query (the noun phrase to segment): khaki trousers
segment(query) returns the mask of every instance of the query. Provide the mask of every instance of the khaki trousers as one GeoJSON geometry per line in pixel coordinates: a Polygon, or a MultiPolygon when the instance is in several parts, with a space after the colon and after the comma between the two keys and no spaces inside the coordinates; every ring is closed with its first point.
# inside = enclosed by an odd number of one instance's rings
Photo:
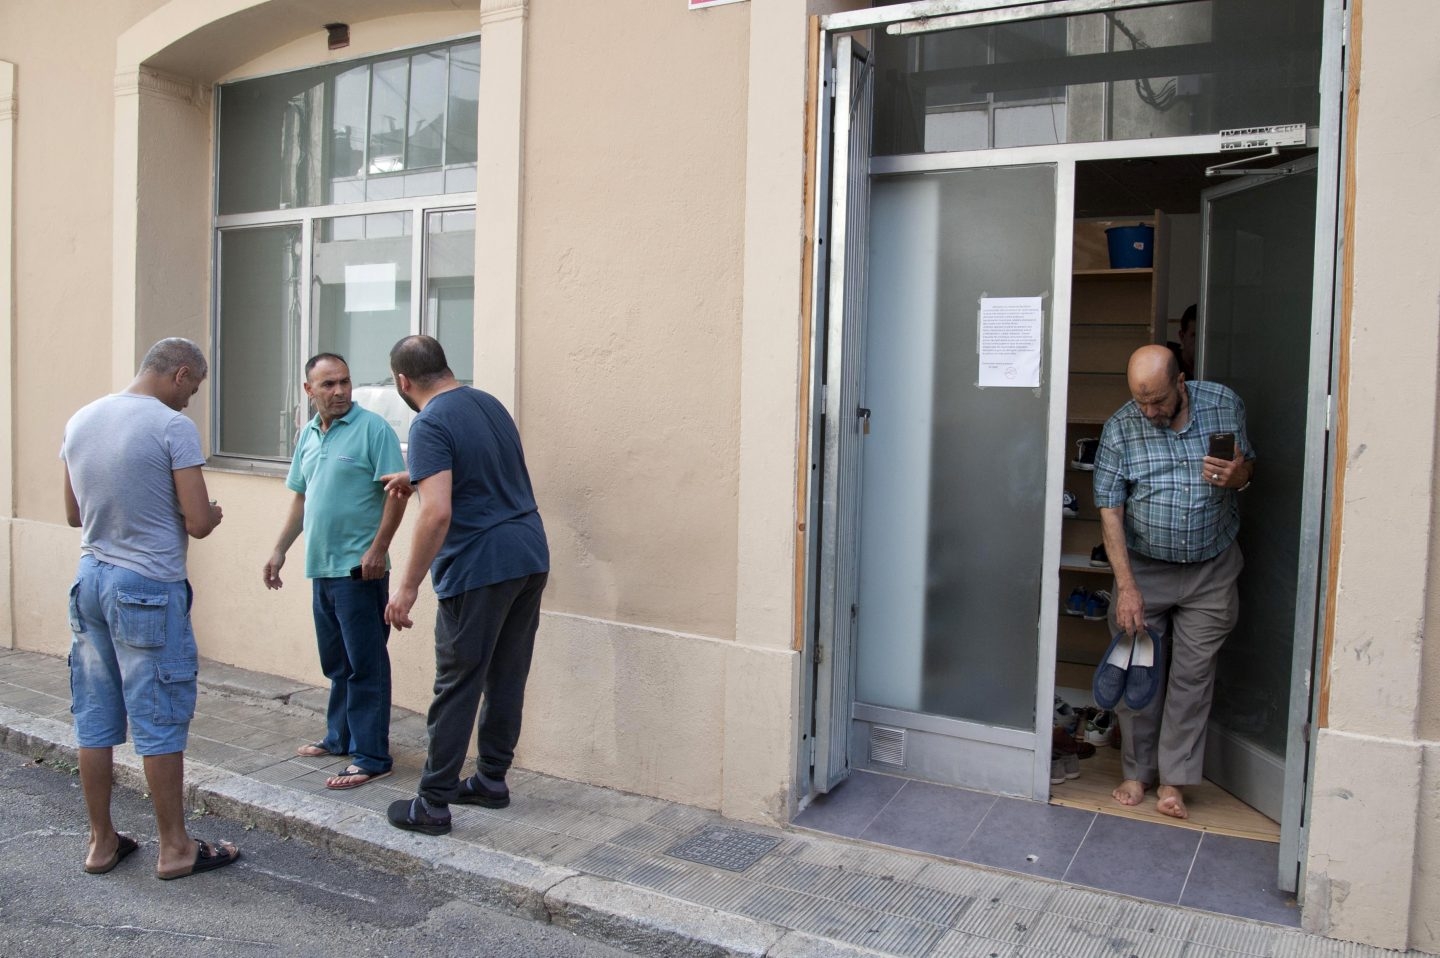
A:
{"type": "MultiPolygon", "coordinates": [[[[1218,556],[1200,563],[1168,563],[1130,553],[1131,567],[1144,602],[1146,624],[1164,637],[1166,674],[1159,693],[1143,711],[1130,710],[1122,700],[1116,708],[1122,736],[1122,765],[1124,778],[1149,785],[1160,784],[1179,786],[1199,784],[1203,779],[1206,727],[1213,697],[1217,657],[1223,643],[1236,624],[1238,612],[1237,578],[1244,564],[1238,544],[1233,544],[1218,556]]],[[[1113,600],[1108,620],[1112,636],[1117,630],[1113,600]]]]}

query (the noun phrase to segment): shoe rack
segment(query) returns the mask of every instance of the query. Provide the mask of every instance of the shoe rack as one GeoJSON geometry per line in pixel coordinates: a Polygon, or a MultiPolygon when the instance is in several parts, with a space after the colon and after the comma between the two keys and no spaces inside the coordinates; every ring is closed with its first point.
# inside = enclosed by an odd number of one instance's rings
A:
{"type": "MultiPolygon", "coordinates": [[[[1105,421],[1130,398],[1125,373],[1129,355],[1141,345],[1166,342],[1168,271],[1167,217],[1157,209],[1147,216],[1075,220],[1074,236],[1067,415],[1065,488],[1078,498],[1078,517],[1063,519],[1060,572],[1060,621],[1057,633],[1057,662],[1090,668],[1098,663],[1108,644],[1107,623],[1065,614],[1068,598],[1077,586],[1091,591],[1111,589],[1111,569],[1091,566],[1091,550],[1102,542],[1099,514],[1093,503],[1092,472],[1074,467],[1077,440],[1099,437],[1105,421]],[[1148,268],[1110,269],[1106,228],[1139,224],[1154,227],[1154,265],[1148,268]]],[[[1080,687],[1089,686],[1089,672],[1084,672],[1080,687]]]]}

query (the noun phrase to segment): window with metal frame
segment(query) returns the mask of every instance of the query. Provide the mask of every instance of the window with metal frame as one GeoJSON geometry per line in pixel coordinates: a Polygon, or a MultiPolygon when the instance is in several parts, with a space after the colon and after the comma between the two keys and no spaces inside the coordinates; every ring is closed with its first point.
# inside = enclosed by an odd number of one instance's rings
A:
{"type": "Polygon", "coordinates": [[[215,256],[215,453],[222,457],[259,461],[289,459],[299,428],[311,414],[302,389],[304,361],[319,351],[340,353],[349,363],[356,402],[383,415],[405,442],[412,414],[392,388],[388,351],[401,336],[424,332],[440,339],[461,382],[473,378],[474,206],[478,125],[479,41],[471,39],[221,85],[217,93],[215,256]]]}

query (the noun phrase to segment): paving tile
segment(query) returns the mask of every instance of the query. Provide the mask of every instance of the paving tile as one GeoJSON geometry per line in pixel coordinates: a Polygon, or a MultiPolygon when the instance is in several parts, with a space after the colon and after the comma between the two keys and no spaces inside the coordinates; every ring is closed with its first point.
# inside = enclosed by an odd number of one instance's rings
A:
{"type": "Polygon", "coordinates": [[[993,795],[917,781],[909,781],[880,811],[860,835],[862,839],[957,859],[996,799],[993,795]]]}
{"type": "Polygon", "coordinates": [[[860,835],[880,811],[906,783],[906,779],[860,771],[855,771],[843,782],[830,792],[816,797],[794,821],[795,825],[853,838],[860,835]]]}
{"type": "Polygon", "coordinates": [[[1104,924],[1120,924],[1120,918],[1128,912],[1134,903],[1118,896],[1076,886],[1068,886],[1061,889],[1044,908],[1047,913],[1067,916],[1104,924]]]}
{"type": "Polygon", "coordinates": [[[1144,902],[1127,901],[1114,920],[1118,926],[1165,938],[1185,941],[1189,936],[1190,930],[1199,916],[1192,912],[1144,902]]]}
{"type": "Polygon", "coordinates": [[[1106,815],[1098,815],[1064,878],[1069,882],[1117,892],[1139,898],[1171,904],[1177,903],[1195,855],[1201,832],[1106,815]]]}
{"type": "Polygon", "coordinates": [[[1197,909],[1299,927],[1300,911],[1293,895],[1280,891],[1276,886],[1279,848],[1277,844],[1205,833],[1179,903],[1197,909]]]}
{"type": "Polygon", "coordinates": [[[1010,958],[1014,955],[1015,947],[1012,943],[993,940],[951,930],[944,935],[931,952],[929,958],[1010,958]]]}
{"type": "Polygon", "coordinates": [[[1192,926],[1188,937],[1193,945],[1213,946],[1236,954],[1252,956],[1268,955],[1271,951],[1277,929],[1234,919],[1224,915],[1199,915],[1192,926]]]}
{"type": "Polygon", "coordinates": [[[1123,956],[1127,958],[1181,958],[1186,943],[1123,928],[1106,922],[1089,921],[1071,916],[1048,914],[1041,917],[1025,942],[1026,947],[1072,958],[1102,958],[1106,956],[1123,956]]]}
{"type": "Polygon", "coordinates": [[[965,860],[1008,870],[1057,880],[1063,877],[1095,817],[1095,813],[1031,801],[998,797],[958,856],[965,860]]]}
{"type": "Polygon", "coordinates": [[[914,880],[935,863],[916,856],[879,848],[826,841],[808,843],[789,857],[825,866],[863,874],[909,881],[914,880]]]}
{"type": "Polygon", "coordinates": [[[1023,908],[998,900],[978,901],[963,914],[955,926],[956,930],[973,934],[985,938],[1014,943],[1022,943],[1040,919],[1041,913],[1034,909],[1023,908]]]}

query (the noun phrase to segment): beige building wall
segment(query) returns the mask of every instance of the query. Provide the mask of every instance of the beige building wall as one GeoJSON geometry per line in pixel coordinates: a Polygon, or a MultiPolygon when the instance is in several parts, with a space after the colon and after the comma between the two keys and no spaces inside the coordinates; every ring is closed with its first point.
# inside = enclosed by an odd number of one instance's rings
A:
{"type": "Polygon", "coordinates": [[[1352,57],[1358,51],[1358,107],[1353,114],[1351,300],[1344,344],[1349,371],[1341,385],[1343,482],[1342,523],[1328,674],[1327,724],[1316,737],[1305,912],[1306,927],[1333,936],[1400,948],[1440,949],[1440,753],[1434,708],[1440,689],[1440,664],[1430,587],[1435,584],[1436,524],[1437,371],[1440,367],[1440,276],[1434,256],[1433,225],[1440,216],[1440,188],[1432,158],[1440,151],[1440,118],[1416,102],[1416,89],[1436,89],[1440,68],[1424,48],[1440,28],[1440,8],[1426,0],[1352,3],[1352,57]]]}
{"type": "MultiPolygon", "coordinates": [[[[38,400],[19,410],[15,594],[50,595],[72,576],[79,534],[63,526],[55,454],[65,419],[83,403],[128,382],[140,351],[162,334],[209,340],[212,83],[482,31],[482,109],[503,117],[491,160],[523,171],[523,201],[510,221],[513,261],[497,266],[505,229],[482,230],[477,276],[514,292],[477,303],[477,368],[490,372],[519,419],[555,557],[519,761],[532,768],[713,807],[743,818],[781,822],[791,809],[799,655],[792,650],[795,445],[803,208],[806,2],[730,5],[699,13],[637,0],[596,8],[550,0],[488,0],[457,12],[450,3],[412,3],[406,16],[375,0],[336,3],[351,24],[352,46],[336,53],[293,4],[252,0],[180,0],[115,6],[106,27],[85,37],[96,48],[32,105],[41,118],[16,177],[43,205],[19,212],[22,256],[17,394],[38,400]],[[40,389],[44,367],[25,363],[63,346],[80,353],[62,391],[40,389]],[[53,158],[74,122],[96,132],[101,148],[53,158]],[[59,297],[84,298],[86,305],[58,311],[59,297]]],[[[259,577],[289,495],[278,476],[217,467],[206,476],[227,517],[215,535],[190,547],[201,654],[222,661],[322,684],[298,559],[281,593],[267,593],[259,577]]],[[[416,630],[392,637],[396,702],[423,710],[433,677],[433,598],[424,592],[416,630]]],[[[53,46],[55,12],[40,7],[5,14],[22,73],[37,49],[53,65],[76,57],[53,46]]],[[[58,654],[69,644],[60,601],[17,607],[12,642],[58,654]]],[[[481,186],[478,207],[504,214],[506,193],[481,186]]],[[[190,411],[208,437],[209,403],[198,396],[190,411]]],[[[404,561],[408,525],[391,559],[404,561]]]]}

